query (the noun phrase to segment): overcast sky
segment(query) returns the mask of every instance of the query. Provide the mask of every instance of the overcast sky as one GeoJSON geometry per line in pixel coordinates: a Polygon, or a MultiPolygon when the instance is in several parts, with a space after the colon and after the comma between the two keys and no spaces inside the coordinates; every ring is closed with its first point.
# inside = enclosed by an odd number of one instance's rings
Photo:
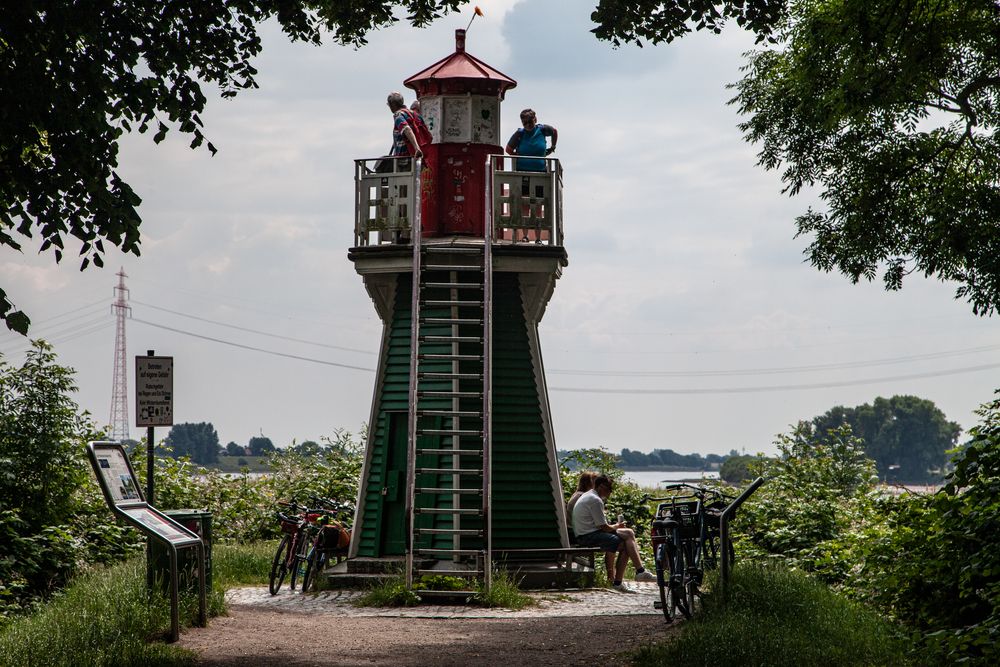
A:
{"type": "MultiPolygon", "coordinates": [[[[466,50],[518,81],[502,105],[502,137],[518,127],[518,111],[529,106],[560,132],[558,156],[564,168],[565,244],[570,258],[540,327],[557,447],[671,448],[684,453],[773,452],[773,436],[836,405],[860,405],[880,396],[911,394],[930,399],[966,429],[975,423],[974,411],[1000,384],[998,320],[977,318],[966,303],[953,300],[955,286],[910,276],[901,292],[885,293],[880,283],[855,285],[839,275],[820,273],[803,260],[808,239],[795,239],[793,219],[816,200],[782,196],[778,177],[756,166],[755,148],[742,141],[726,84],[738,80],[742,54],[753,41],[734,28],[720,36],[691,35],[673,45],[615,50],[591,37],[588,3],[569,0],[486,0],[470,31],[466,50]]],[[[257,62],[260,88],[228,102],[210,95],[206,135],[221,151],[213,157],[175,133],[157,147],[148,133],[124,139],[119,172],[142,197],[142,257],[108,253],[105,268],[79,271],[71,258],[56,266],[50,254],[2,252],[0,284],[35,323],[31,334],[53,340],[61,362],[78,370],[78,402],[102,424],[110,419],[115,329],[110,304],[119,266],[128,274],[133,318],[128,323],[130,419],[134,425],[132,357],[149,349],[175,358],[175,422],[213,422],[223,444],[263,433],[280,446],[331,434],[337,427],[358,431],[369,416],[375,373],[341,366],[374,369],[382,325],[346,253],[353,240],[353,159],[381,155],[390,145],[391,119],[384,101],[403,80],[454,50],[453,30],[467,24],[469,11],[419,31],[405,24],[373,34],[364,49],[290,44],[273,25],[264,28],[264,52],[257,62]],[[310,359],[280,357],[219,341],[310,359]]],[[[23,338],[3,332],[0,351],[14,364],[23,358],[23,338]]]]}

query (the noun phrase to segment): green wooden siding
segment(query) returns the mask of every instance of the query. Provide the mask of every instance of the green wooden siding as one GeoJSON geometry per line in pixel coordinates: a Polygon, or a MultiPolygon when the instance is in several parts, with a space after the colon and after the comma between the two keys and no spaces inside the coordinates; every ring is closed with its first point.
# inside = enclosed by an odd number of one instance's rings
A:
{"type": "MultiPolygon", "coordinates": [[[[517,275],[494,273],[493,328],[493,524],[495,549],[538,548],[560,547],[561,542],[554,503],[542,415],[517,275]]],[[[412,278],[406,273],[398,277],[392,322],[384,355],[386,360],[378,401],[375,429],[368,453],[368,473],[358,550],[358,556],[388,556],[380,544],[385,498],[382,493],[388,431],[387,411],[406,411],[408,405],[412,278]]],[[[418,527],[453,528],[450,515],[418,515],[418,527]]],[[[417,476],[417,486],[451,488],[452,477],[424,474],[417,476]]],[[[422,494],[416,496],[417,507],[451,507],[451,497],[422,494]]],[[[420,456],[416,467],[451,467],[451,456],[420,456]]],[[[451,447],[451,438],[421,435],[417,447],[451,447]]],[[[417,545],[423,547],[451,547],[450,536],[424,536],[417,545]]],[[[451,418],[423,417],[422,428],[451,428],[451,418]]],[[[421,361],[421,370],[450,372],[450,362],[421,361]]],[[[421,399],[421,409],[450,408],[450,399],[421,399]]],[[[481,449],[481,440],[473,436],[463,436],[459,442],[460,449],[481,449]]],[[[462,488],[482,488],[481,475],[463,475],[462,488]]],[[[465,495],[460,498],[461,507],[480,507],[481,499],[476,495],[465,495]]],[[[450,381],[423,381],[421,389],[450,389],[450,381]]],[[[461,343],[460,353],[481,355],[481,346],[476,343],[461,343]]],[[[462,399],[460,409],[473,411],[482,408],[480,399],[462,399]]],[[[462,516],[462,528],[481,528],[479,517],[462,516]]],[[[483,548],[483,541],[463,536],[461,548],[483,548]]],[[[461,372],[481,372],[480,362],[462,361],[461,372]]],[[[443,325],[436,331],[425,325],[424,334],[449,334],[449,325],[443,325]]],[[[481,428],[481,421],[464,418],[462,428],[481,428]]],[[[461,380],[461,390],[476,390],[476,380],[461,380]]],[[[447,309],[428,309],[424,316],[447,316],[447,309]]],[[[424,352],[449,352],[449,344],[441,344],[440,350],[424,345],[424,352]]],[[[478,335],[475,325],[468,325],[461,335],[478,335]]],[[[447,299],[447,293],[424,295],[430,299],[447,299]]],[[[478,458],[462,457],[474,466],[482,467],[478,458]]],[[[477,317],[476,312],[461,312],[461,317],[477,317]]],[[[395,502],[405,503],[405,495],[395,502]]]]}
{"type": "Polygon", "coordinates": [[[561,546],[558,518],[552,494],[551,473],[533,360],[523,310],[518,274],[496,273],[494,277],[493,302],[493,386],[492,425],[493,430],[492,517],[494,549],[539,548],[555,548],[561,546]]]}

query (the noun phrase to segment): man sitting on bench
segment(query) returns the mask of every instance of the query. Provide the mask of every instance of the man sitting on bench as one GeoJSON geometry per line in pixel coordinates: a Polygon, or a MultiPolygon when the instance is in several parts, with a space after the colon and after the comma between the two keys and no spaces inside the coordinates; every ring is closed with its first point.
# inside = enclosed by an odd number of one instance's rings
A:
{"type": "Polygon", "coordinates": [[[623,522],[609,525],[605,513],[605,502],[613,490],[613,482],[607,475],[597,475],[594,481],[594,488],[580,496],[573,509],[572,518],[573,529],[578,543],[583,546],[597,547],[608,553],[621,552],[613,569],[611,559],[605,559],[609,578],[613,583],[612,588],[620,592],[635,592],[622,582],[629,558],[633,561],[636,571],[635,580],[641,582],[656,581],[655,576],[644,568],[638,549],[633,531],[625,526],[623,522]]]}

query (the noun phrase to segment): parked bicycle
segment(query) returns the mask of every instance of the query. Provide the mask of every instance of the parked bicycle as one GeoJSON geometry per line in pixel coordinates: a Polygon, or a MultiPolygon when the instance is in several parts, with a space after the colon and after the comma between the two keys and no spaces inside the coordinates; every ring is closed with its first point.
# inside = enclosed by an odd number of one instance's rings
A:
{"type": "MultiPolygon", "coordinates": [[[[651,533],[660,599],[655,605],[661,609],[668,623],[680,615],[690,619],[693,615],[696,598],[700,598],[705,569],[716,569],[721,554],[719,540],[720,515],[731,500],[720,491],[699,485],[676,483],[663,488],[670,495],[660,498],[647,497],[648,501],[659,502],[651,524],[651,533]]],[[[729,543],[730,559],[735,555],[729,543]]]]}
{"type": "Polygon", "coordinates": [[[278,502],[281,506],[288,509],[292,513],[277,512],[277,517],[281,525],[282,536],[273,559],[269,579],[269,591],[271,595],[276,595],[280,589],[286,576],[290,575],[289,585],[291,590],[295,590],[298,577],[304,568],[304,564],[309,545],[310,527],[323,515],[322,511],[312,510],[293,501],[289,502],[278,502]]]}
{"type": "Polygon", "coordinates": [[[312,502],[316,505],[321,515],[312,525],[306,554],[304,558],[305,567],[302,583],[302,593],[307,592],[315,587],[315,583],[325,567],[332,562],[338,563],[347,556],[351,538],[350,523],[353,517],[353,508],[346,504],[326,499],[313,498],[312,502]]]}

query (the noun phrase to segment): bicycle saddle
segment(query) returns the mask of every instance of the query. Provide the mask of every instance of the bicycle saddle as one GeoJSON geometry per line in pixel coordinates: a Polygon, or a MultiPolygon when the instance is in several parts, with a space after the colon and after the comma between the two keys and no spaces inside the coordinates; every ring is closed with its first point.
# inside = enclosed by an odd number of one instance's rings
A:
{"type": "Polygon", "coordinates": [[[680,525],[678,522],[672,519],[657,519],[652,521],[652,527],[655,529],[670,530],[680,525]]]}

